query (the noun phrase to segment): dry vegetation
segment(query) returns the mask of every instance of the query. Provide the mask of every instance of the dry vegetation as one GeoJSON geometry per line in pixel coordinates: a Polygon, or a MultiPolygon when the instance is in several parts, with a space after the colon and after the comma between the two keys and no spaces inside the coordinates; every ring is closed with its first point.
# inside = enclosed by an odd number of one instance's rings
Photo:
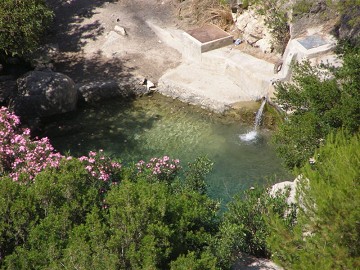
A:
{"type": "Polygon", "coordinates": [[[225,30],[228,30],[233,23],[233,19],[231,14],[231,10],[228,4],[222,3],[218,0],[175,0],[180,2],[178,13],[179,18],[186,20],[191,24],[202,25],[202,24],[211,23],[216,25],[225,30]]]}

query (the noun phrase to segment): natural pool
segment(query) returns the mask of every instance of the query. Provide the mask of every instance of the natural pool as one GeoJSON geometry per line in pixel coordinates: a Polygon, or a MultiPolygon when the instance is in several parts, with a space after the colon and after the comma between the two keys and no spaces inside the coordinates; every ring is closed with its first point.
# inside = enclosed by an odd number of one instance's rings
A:
{"type": "Polygon", "coordinates": [[[262,129],[257,140],[250,142],[242,142],[238,136],[249,131],[253,127],[238,123],[234,118],[218,116],[196,107],[187,105],[159,95],[155,95],[151,97],[144,97],[130,102],[112,101],[82,108],[75,112],[51,119],[45,126],[43,136],[48,136],[56,149],[63,153],[67,151],[76,156],[87,154],[88,151],[101,149],[125,162],[137,161],[165,155],[180,159],[182,165],[186,166],[187,162],[194,161],[197,156],[206,155],[214,162],[213,172],[208,177],[209,195],[225,202],[229,201],[235,193],[255,185],[261,185],[267,182],[277,182],[286,180],[291,177],[282,167],[272,148],[268,143],[271,132],[262,129]]]}

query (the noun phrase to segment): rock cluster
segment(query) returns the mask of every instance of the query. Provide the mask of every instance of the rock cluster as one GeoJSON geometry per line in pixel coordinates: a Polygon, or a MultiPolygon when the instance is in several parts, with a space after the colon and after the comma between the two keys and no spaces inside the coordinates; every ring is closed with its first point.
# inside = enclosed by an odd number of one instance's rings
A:
{"type": "Polygon", "coordinates": [[[242,35],[242,39],[249,44],[260,49],[264,53],[269,53],[273,51],[273,47],[271,41],[271,35],[265,23],[265,17],[257,14],[255,10],[251,9],[246,11],[235,17],[236,19],[235,25],[242,35]]]}
{"type": "MultiPolygon", "coordinates": [[[[53,61],[58,53],[58,45],[45,45],[34,52],[31,56],[31,67],[33,70],[28,72],[16,79],[17,76],[11,75],[4,75],[2,65],[0,72],[0,105],[12,106],[16,114],[23,118],[31,120],[40,117],[47,117],[72,111],[76,109],[79,101],[89,103],[95,103],[103,100],[117,98],[127,98],[131,96],[140,96],[152,92],[155,86],[149,81],[142,77],[133,77],[119,78],[116,80],[108,80],[88,82],[84,84],[76,84],[71,78],[64,74],[54,71],[53,61]]],[[[119,27],[118,31],[122,31],[119,27]]]]}
{"type": "Polygon", "coordinates": [[[92,82],[79,86],[78,89],[80,97],[86,102],[90,103],[94,103],[100,101],[100,100],[109,99],[117,97],[127,97],[130,95],[129,91],[126,91],[126,89],[120,87],[120,86],[117,82],[113,80],[108,80],[110,81],[100,81],[92,82]]]}

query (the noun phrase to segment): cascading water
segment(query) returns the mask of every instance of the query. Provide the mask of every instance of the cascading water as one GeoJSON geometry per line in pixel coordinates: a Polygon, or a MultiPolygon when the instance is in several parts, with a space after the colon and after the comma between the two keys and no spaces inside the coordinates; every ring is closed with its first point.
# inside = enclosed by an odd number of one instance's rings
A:
{"type": "Polygon", "coordinates": [[[266,103],[266,98],[264,98],[260,107],[256,115],[254,125],[254,129],[250,131],[247,133],[239,135],[239,138],[243,141],[251,141],[255,140],[258,134],[257,130],[260,125],[262,117],[264,107],[266,103]]]}

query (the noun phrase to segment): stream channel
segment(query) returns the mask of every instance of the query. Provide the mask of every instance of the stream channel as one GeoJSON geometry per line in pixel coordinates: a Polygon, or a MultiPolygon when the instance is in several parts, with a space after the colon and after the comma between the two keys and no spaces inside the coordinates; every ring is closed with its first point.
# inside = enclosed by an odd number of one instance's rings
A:
{"type": "Polygon", "coordinates": [[[89,151],[102,149],[109,154],[125,163],[159,157],[166,155],[179,159],[183,167],[200,156],[206,156],[214,162],[213,171],[207,178],[209,196],[221,200],[224,205],[238,192],[253,186],[288,180],[292,178],[281,165],[281,161],[275,154],[274,150],[269,143],[271,131],[260,129],[256,139],[248,142],[241,141],[239,135],[250,131],[254,127],[240,123],[232,117],[220,116],[201,109],[197,107],[188,105],[160,95],[155,95],[151,97],[147,96],[128,102],[114,101],[100,103],[96,105],[81,107],[75,112],[49,119],[45,126],[42,136],[48,136],[56,150],[62,153],[69,153],[74,156],[86,155],[89,151]]]}

